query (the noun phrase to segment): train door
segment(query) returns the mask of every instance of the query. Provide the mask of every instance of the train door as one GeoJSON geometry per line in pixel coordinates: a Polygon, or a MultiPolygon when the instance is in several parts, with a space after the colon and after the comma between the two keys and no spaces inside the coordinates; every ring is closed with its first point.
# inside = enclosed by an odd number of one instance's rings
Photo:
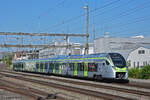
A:
{"type": "Polygon", "coordinates": [[[77,71],[78,63],[76,62],[75,61],[73,70],[74,74],[73,72],[74,76],[76,76],[78,75],[78,69],[77,71]]]}
{"type": "Polygon", "coordinates": [[[16,63],[15,68],[16,72],[18,69],[18,63],[16,63]]]}
{"type": "Polygon", "coordinates": [[[23,67],[24,63],[22,63],[22,71],[25,69],[23,68],[24,66],[23,67]]]}
{"type": "Polygon", "coordinates": [[[59,74],[59,65],[58,61],[55,65],[55,73],[58,74],[59,74]]]}
{"type": "Polygon", "coordinates": [[[42,74],[43,70],[43,63],[41,61],[40,66],[40,71],[42,74]]]}
{"type": "Polygon", "coordinates": [[[45,66],[46,62],[43,62],[43,73],[45,73],[45,66]]]}
{"type": "Polygon", "coordinates": [[[65,73],[65,63],[61,63],[61,75],[64,75],[65,73]]]}
{"type": "Polygon", "coordinates": [[[59,72],[58,72],[61,76],[62,72],[62,62],[60,62],[59,65],[59,72]]]}
{"type": "Polygon", "coordinates": [[[21,63],[21,71],[23,71],[23,63],[21,63]]]}
{"type": "Polygon", "coordinates": [[[39,72],[39,64],[40,63],[36,62],[36,72],[39,72]]]}
{"type": "Polygon", "coordinates": [[[102,63],[102,77],[109,77],[109,73],[110,74],[108,70],[109,70],[108,66],[109,67],[106,62],[106,61],[105,59],[102,63]]]}
{"type": "Polygon", "coordinates": [[[85,62],[84,65],[84,77],[88,77],[88,62],[85,62]]]}
{"type": "Polygon", "coordinates": [[[77,67],[78,71],[78,76],[80,77],[84,77],[84,63],[82,62],[80,63],[78,63],[78,69],[77,67]]]}
{"type": "Polygon", "coordinates": [[[98,69],[97,69],[99,74],[103,75],[102,74],[103,69],[103,65],[101,61],[100,62],[99,64],[98,62],[98,69]]]}
{"type": "Polygon", "coordinates": [[[56,70],[55,72],[55,67],[56,63],[54,61],[53,66],[53,74],[55,74],[56,70]]]}
{"type": "Polygon", "coordinates": [[[41,66],[39,61],[38,64],[38,72],[40,72],[41,67],[40,69],[41,66]]]}

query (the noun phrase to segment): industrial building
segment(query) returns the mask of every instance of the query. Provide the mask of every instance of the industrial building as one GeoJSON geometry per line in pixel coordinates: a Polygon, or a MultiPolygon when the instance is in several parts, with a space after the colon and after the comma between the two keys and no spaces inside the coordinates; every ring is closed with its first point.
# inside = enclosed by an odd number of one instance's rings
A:
{"type": "MultiPolygon", "coordinates": [[[[81,43],[69,43],[70,46],[74,46],[76,48],[57,48],[59,47],[55,48],[47,48],[49,47],[41,49],[39,51],[39,58],[47,58],[54,57],[58,55],[81,55],[82,54],[83,55],[85,51],[85,50],[84,46],[83,48],[78,48],[83,45],[79,44],[81,43]]],[[[57,47],[57,45],[61,46],[62,45],[67,45],[67,43],[63,42],[54,42],[49,45],[56,45],[57,47]]],[[[94,53],[94,48],[93,50],[94,46],[93,48],[93,43],[89,43],[89,54],[94,53]]]]}
{"type": "MultiPolygon", "coordinates": [[[[56,47],[52,48],[47,48],[49,47],[41,49],[39,51],[39,58],[47,58],[54,57],[58,55],[69,55],[69,54],[73,55],[77,54],[75,55],[83,53],[82,52],[82,48],[77,47],[75,48],[70,48],[69,46],[81,46],[81,44],[79,43],[69,43],[68,47],[69,48],[63,48],[59,47],[55,48],[56,47]]],[[[58,45],[60,46],[63,45],[61,46],[66,45],[68,44],[65,42],[54,42],[49,45],[53,45],[57,46],[58,45]]]]}
{"type": "Polygon", "coordinates": [[[132,67],[143,66],[146,64],[144,63],[143,62],[143,61],[137,60],[138,58],[136,57],[140,57],[142,56],[144,57],[144,62],[146,62],[147,62],[147,65],[150,59],[149,56],[150,58],[150,53],[147,53],[147,49],[145,48],[150,48],[150,38],[141,36],[139,36],[128,38],[115,37],[111,37],[105,36],[106,37],[101,37],[94,40],[94,53],[102,53],[107,52],[105,53],[112,52],[117,52],[123,55],[127,61],[127,62],[131,62],[130,66],[128,67],[130,68],[132,67]],[[143,55],[139,55],[141,54],[136,53],[139,49],[143,49],[145,50],[145,54],[143,55]],[[146,47],[144,48],[139,48],[141,47],[146,47]],[[134,62],[135,64],[132,63],[134,62]],[[140,64],[137,64],[138,63],[140,64]]]}

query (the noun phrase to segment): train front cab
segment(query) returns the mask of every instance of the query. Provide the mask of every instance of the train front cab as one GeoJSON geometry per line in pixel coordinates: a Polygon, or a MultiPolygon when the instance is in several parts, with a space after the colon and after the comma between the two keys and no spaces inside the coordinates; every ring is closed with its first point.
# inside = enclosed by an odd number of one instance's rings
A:
{"type": "Polygon", "coordinates": [[[123,56],[117,53],[110,53],[111,61],[112,59],[113,67],[112,65],[114,72],[113,73],[113,77],[118,80],[124,80],[128,82],[128,68],[126,64],[126,62],[123,56]]]}

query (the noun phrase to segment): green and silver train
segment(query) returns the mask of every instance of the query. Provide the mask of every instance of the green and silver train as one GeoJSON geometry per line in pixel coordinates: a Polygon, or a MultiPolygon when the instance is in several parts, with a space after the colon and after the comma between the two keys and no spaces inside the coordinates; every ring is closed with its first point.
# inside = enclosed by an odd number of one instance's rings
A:
{"type": "Polygon", "coordinates": [[[100,79],[115,79],[128,80],[128,68],[126,64],[126,62],[122,55],[121,55],[118,53],[98,53],[98,54],[80,55],[59,56],[58,56],[54,58],[40,59],[28,60],[24,60],[14,61],[13,66],[13,70],[18,71],[32,72],[41,73],[51,74],[65,76],[89,78],[100,79]]]}

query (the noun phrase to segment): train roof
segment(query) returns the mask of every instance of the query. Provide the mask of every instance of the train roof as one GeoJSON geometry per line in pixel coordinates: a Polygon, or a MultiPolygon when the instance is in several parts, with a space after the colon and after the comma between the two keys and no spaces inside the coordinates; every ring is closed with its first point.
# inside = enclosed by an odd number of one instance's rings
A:
{"type": "MultiPolygon", "coordinates": [[[[95,54],[81,55],[59,55],[55,57],[51,58],[35,59],[25,60],[17,60],[14,62],[18,62],[31,61],[40,61],[43,60],[41,61],[48,60],[53,60],[66,59],[72,59],[85,58],[92,58],[105,57],[109,57],[109,54],[113,54],[111,53],[93,53],[95,54]]],[[[114,54],[115,54],[115,53],[114,52],[114,54]]]]}

